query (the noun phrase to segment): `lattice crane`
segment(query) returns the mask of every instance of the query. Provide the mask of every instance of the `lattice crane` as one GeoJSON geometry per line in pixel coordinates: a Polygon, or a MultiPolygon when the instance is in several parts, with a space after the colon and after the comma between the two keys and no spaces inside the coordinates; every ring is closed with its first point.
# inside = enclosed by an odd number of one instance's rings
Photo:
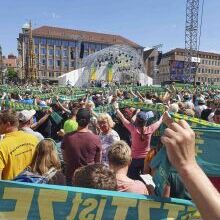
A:
{"type": "Polygon", "coordinates": [[[193,58],[198,56],[198,44],[199,24],[199,8],[200,0],[187,0],[186,5],[186,15],[185,36],[185,57],[184,76],[184,81],[187,82],[195,82],[195,77],[197,69],[198,66],[193,62],[193,58]]]}

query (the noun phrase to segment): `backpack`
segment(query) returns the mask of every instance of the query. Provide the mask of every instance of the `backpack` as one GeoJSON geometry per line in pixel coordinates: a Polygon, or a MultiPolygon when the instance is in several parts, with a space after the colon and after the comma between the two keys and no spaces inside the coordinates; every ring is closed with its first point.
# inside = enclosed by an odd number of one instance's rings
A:
{"type": "Polygon", "coordinates": [[[26,168],[25,170],[20,173],[17,177],[15,177],[14,181],[30,183],[33,183],[44,184],[48,183],[51,178],[56,174],[57,170],[54,168],[49,169],[49,171],[43,175],[36,174],[32,172],[31,172],[29,168],[26,168]]]}

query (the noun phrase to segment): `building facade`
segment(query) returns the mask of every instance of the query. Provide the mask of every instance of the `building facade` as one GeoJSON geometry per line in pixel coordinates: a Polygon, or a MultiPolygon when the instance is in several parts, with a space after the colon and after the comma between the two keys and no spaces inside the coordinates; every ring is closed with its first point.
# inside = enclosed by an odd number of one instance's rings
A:
{"type": "MultiPolygon", "coordinates": [[[[163,55],[161,60],[157,68],[158,68],[157,75],[153,74],[154,67],[154,63],[155,51],[148,53],[145,59],[145,65],[147,72],[149,76],[154,78],[154,84],[160,84],[161,82],[173,80],[180,81],[184,81],[184,60],[185,50],[178,48],[168,52],[163,55]]],[[[199,51],[198,56],[192,59],[195,72],[195,81],[200,83],[209,84],[220,85],[220,54],[215,53],[205,52],[199,51]]]]}
{"type": "MultiPolygon", "coordinates": [[[[112,45],[119,44],[125,44],[137,49],[138,53],[141,55],[143,51],[143,47],[125,38],[118,35],[114,35],[67,29],[47,26],[42,26],[31,31],[33,40],[32,39],[33,45],[34,63],[36,70],[36,79],[44,79],[52,81],[56,81],[61,74],[69,72],[73,70],[81,67],[82,57],[84,58],[91,54],[103,49],[112,45]]],[[[25,78],[25,67],[27,63],[28,50],[30,50],[30,25],[26,24],[22,27],[22,33],[19,34],[18,43],[19,64],[20,72],[20,78],[25,78]]]]}
{"type": "Polygon", "coordinates": [[[3,56],[2,61],[3,61],[3,65],[7,68],[11,68],[15,70],[17,69],[17,57],[15,55],[11,54],[10,53],[7,57],[3,56]]]}

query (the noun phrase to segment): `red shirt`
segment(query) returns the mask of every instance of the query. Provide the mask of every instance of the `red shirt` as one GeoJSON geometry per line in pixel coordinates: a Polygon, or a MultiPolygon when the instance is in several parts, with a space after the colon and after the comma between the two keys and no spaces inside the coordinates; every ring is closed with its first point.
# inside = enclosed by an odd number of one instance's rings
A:
{"type": "Polygon", "coordinates": [[[220,177],[209,177],[210,180],[217,190],[220,192],[220,177]]]}
{"type": "Polygon", "coordinates": [[[101,143],[98,136],[90,132],[73,132],[65,135],[62,142],[61,147],[65,164],[66,166],[66,173],[67,183],[71,183],[73,175],[76,169],[80,167],[96,163],[100,163],[101,161],[101,143]]]}

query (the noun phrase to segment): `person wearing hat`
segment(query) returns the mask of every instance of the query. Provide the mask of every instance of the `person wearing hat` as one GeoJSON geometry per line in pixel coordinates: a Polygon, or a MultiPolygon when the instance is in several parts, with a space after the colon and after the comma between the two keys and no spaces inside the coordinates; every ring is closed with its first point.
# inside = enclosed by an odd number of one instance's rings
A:
{"type": "Polygon", "coordinates": [[[186,109],[193,109],[194,111],[194,105],[192,101],[191,102],[191,98],[189,94],[187,92],[185,95],[184,93],[183,100],[184,104],[186,109]]]}
{"type": "Polygon", "coordinates": [[[76,120],[78,124],[78,128],[76,132],[73,132],[65,134],[61,146],[62,152],[64,160],[66,167],[66,177],[67,185],[71,185],[74,172],[80,167],[101,162],[102,148],[101,143],[99,137],[91,132],[88,128],[90,122],[91,114],[89,110],[85,108],[79,109],[76,115],[76,120]]]}
{"type": "Polygon", "coordinates": [[[199,98],[198,100],[198,104],[195,108],[195,113],[196,117],[201,118],[201,114],[203,110],[207,109],[206,102],[203,98],[199,98]]]}
{"type": "Polygon", "coordinates": [[[34,136],[18,129],[19,125],[19,121],[18,116],[16,112],[10,109],[0,113],[0,134],[5,134],[4,139],[0,141],[0,179],[7,180],[12,180],[29,165],[31,161],[34,154],[37,143],[40,141],[34,136]]]}
{"type": "Polygon", "coordinates": [[[160,119],[160,120],[155,123],[150,125],[151,126],[147,126],[148,116],[145,112],[141,111],[137,114],[136,119],[134,124],[133,124],[127,120],[121,112],[118,107],[118,103],[114,103],[114,106],[118,116],[121,120],[124,126],[128,129],[131,134],[131,140],[132,144],[131,147],[132,157],[132,161],[128,171],[128,176],[132,179],[140,180],[140,174],[143,174],[144,164],[144,160],[147,154],[150,150],[151,138],[153,134],[160,126],[163,120],[163,115],[160,119]]]}
{"type": "Polygon", "coordinates": [[[19,126],[20,130],[22,130],[27,133],[34,135],[39,141],[43,140],[44,138],[42,134],[38,132],[36,132],[31,129],[31,125],[33,124],[33,117],[36,113],[36,111],[34,110],[22,110],[19,114],[19,126]]]}

